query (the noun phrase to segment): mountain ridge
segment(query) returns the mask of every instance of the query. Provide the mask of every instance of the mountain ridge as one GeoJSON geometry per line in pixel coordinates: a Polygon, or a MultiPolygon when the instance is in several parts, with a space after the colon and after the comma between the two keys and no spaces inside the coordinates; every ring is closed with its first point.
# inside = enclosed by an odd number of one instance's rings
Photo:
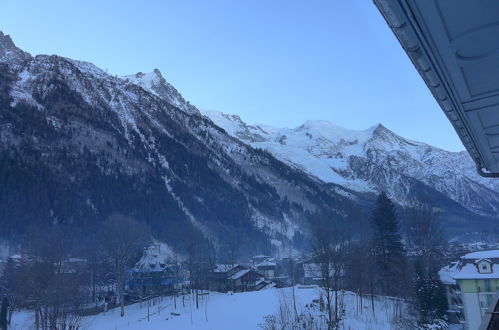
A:
{"type": "Polygon", "coordinates": [[[401,189],[390,189],[364,177],[352,167],[362,161],[363,165],[376,164],[391,168],[393,173],[404,174],[428,185],[474,212],[489,216],[497,216],[499,183],[491,179],[483,178],[476,173],[473,161],[465,151],[452,152],[420,142],[407,139],[393,132],[380,123],[364,130],[349,130],[324,120],[308,121],[294,128],[276,128],[266,125],[248,125],[238,117],[211,110],[203,112],[230,134],[255,147],[268,150],[281,160],[329,183],[336,183],[360,192],[378,192],[385,189],[399,204],[407,205],[408,200],[393,192],[401,189]],[[460,185],[470,184],[474,186],[466,189],[488,190],[495,200],[480,209],[451,188],[456,182],[444,182],[444,176],[451,176],[449,180],[456,179],[460,185]],[[401,164],[400,157],[410,164],[401,164]]]}
{"type": "MultiPolygon", "coordinates": [[[[318,213],[341,218],[354,228],[366,221],[375,196],[373,191],[355,190],[333,180],[329,182],[307,172],[305,167],[281,159],[262,143],[280,146],[291,142],[268,127],[247,126],[241,119],[229,121],[234,128],[241,127],[242,137],[202,114],[182,97],[174,87],[166,81],[159,70],[122,77],[112,76],[90,63],[57,56],[38,55],[34,57],[13,46],[12,39],[1,34],[0,47],[9,56],[0,55],[0,214],[5,226],[0,236],[20,235],[31,225],[66,224],[87,233],[109,215],[117,211],[150,224],[157,238],[169,241],[194,235],[210,239],[226,250],[232,236],[249,238],[248,248],[255,252],[267,252],[290,245],[302,248],[312,214],[318,213]],[[273,133],[278,139],[268,140],[273,133]]],[[[430,195],[444,214],[447,222],[458,234],[470,230],[465,218],[478,228],[488,227],[490,218],[474,212],[420,181],[395,171],[383,173],[383,164],[367,162],[360,157],[359,144],[350,138],[339,138],[334,141],[324,141],[326,146],[334,145],[340,151],[345,148],[358,149],[348,160],[348,170],[382,178],[386,189],[390,188],[388,183],[403,179],[406,189],[413,189],[416,202],[430,195]]],[[[304,126],[297,140],[309,143],[310,150],[317,155],[332,151],[322,145],[310,144],[314,137],[304,126]]],[[[349,179],[350,174],[337,167],[335,176],[366,184],[362,176],[349,179]]],[[[344,158],[333,154],[324,154],[339,159],[346,164],[344,158]]],[[[379,134],[386,134],[380,126],[375,126],[379,134]]],[[[490,204],[497,200],[491,194],[490,204]]],[[[482,208],[491,207],[481,201],[482,208]]]]}
{"type": "Polygon", "coordinates": [[[139,73],[135,78],[154,78],[146,85],[110,75],[90,63],[57,56],[38,55],[28,58],[14,48],[4,36],[0,43],[8,45],[11,56],[0,58],[0,216],[4,225],[0,235],[9,237],[22,234],[30,225],[65,224],[87,233],[109,215],[116,211],[150,224],[158,239],[173,240],[195,235],[212,240],[225,250],[232,234],[251,239],[247,248],[261,253],[284,244],[290,244],[308,231],[305,220],[311,213],[320,212],[350,217],[359,212],[351,201],[315,180],[279,161],[270,154],[253,148],[230,136],[185,101],[177,91],[156,71],[153,76],[139,73]]]}

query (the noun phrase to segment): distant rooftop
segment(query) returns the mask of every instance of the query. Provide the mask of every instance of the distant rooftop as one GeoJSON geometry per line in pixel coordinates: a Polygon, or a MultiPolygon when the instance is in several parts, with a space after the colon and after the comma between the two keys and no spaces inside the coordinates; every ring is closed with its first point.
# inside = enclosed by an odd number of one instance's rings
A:
{"type": "Polygon", "coordinates": [[[247,268],[239,264],[217,264],[216,263],[215,268],[213,271],[217,273],[228,272],[235,268],[240,267],[247,268]]]}

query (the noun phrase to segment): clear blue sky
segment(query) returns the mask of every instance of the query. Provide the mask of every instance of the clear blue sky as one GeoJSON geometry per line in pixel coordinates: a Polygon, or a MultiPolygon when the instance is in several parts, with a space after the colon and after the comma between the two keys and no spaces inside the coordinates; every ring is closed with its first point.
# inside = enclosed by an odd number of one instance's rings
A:
{"type": "Polygon", "coordinates": [[[280,127],[295,127],[309,119],[324,119],[347,128],[362,129],[381,123],[403,136],[455,151],[463,149],[462,144],[371,0],[326,0],[322,1],[264,0],[221,0],[133,1],[1,0],[0,5],[0,29],[11,36],[18,46],[33,54],[55,54],[91,62],[113,74],[122,75],[159,68],[165,77],[192,103],[202,109],[213,109],[240,115],[247,123],[263,123],[280,127]]]}

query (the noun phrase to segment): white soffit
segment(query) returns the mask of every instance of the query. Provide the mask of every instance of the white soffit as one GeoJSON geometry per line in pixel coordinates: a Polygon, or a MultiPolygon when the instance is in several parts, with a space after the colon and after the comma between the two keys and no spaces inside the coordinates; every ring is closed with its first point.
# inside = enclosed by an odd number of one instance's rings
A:
{"type": "Polygon", "coordinates": [[[486,176],[499,176],[499,0],[374,0],[375,3],[435,98],[455,129],[464,145],[476,163],[479,173],[486,176]]]}

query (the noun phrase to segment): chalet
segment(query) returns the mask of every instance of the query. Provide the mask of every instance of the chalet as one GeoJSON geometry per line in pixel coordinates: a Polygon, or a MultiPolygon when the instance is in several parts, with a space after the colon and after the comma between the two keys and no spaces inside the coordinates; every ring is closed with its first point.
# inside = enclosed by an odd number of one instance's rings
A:
{"type": "Polygon", "coordinates": [[[301,265],[300,272],[301,270],[300,282],[303,284],[315,284],[320,285],[323,279],[321,271],[319,265],[315,263],[304,263],[301,265]]]}
{"type": "Polygon", "coordinates": [[[296,257],[286,257],[278,261],[278,268],[283,275],[273,279],[278,285],[283,286],[290,285],[294,283],[298,283],[302,282],[303,274],[303,263],[310,262],[310,259],[303,257],[304,258],[296,257]]]}
{"type": "Polygon", "coordinates": [[[491,315],[489,309],[494,303],[495,296],[499,291],[499,250],[489,250],[470,253],[463,256],[457,261],[445,267],[439,271],[440,279],[446,287],[447,298],[449,303],[449,320],[456,323],[460,323],[464,325],[465,329],[470,330],[479,329],[483,319],[491,315]]]}
{"type": "MultiPolygon", "coordinates": [[[[308,284],[308,285],[312,284],[321,285],[324,280],[323,273],[322,269],[320,264],[310,261],[299,264],[298,273],[299,282],[303,284],[308,284]]],[[[336,274],[338,281],[340,282],[337,284],[341,286],[343,279],[344,271],[339,269],[339,273],[335,274],[335,269],[331,263],[329,266],[329,278],[333,279],[336,274]]]]}
{"type": "Polygon", "coordinates": [[[259,283],[261,288],[263,285],[258,281],[263,280],[263,275],[248,267],[238,264],[233,265],[225,264],[218,264],[208,275],[208,289],[222,292],[233,291],[241,292],[242,291],[251,291],[256,289],[256,284],[259,283]]]}
{"type": "Polygon", "coordinates": [[[217,264],[213,270],[208,274],[208,288],[206,289],[223,292],[226,292],[232,289],[231,282],[230,284],[229,278],[234,274],[241,270],[247,268],[238,264],[230,265],[232,264],[217,264]]]}
{"type": "Polygon", "coordinates": [[[447,316],[448,314],[448,319],[451,324],[465,324],[464,314],[464,310],[463,303],[459,286],[454,278],[454,276],[459,270],[461,266],[459,262],[453,262],[443,268],[439,272],[439,277],[445,288],[448,305],[447,316]]]}
{"type": "Polygon", "coordinates": [[[263,276],[259,273],[252,269],[247,268],[238,271],[229,277],[229,282],[235,292],[252,291],[256,290],[256,284],[261,280],[263,276]]]}
{"type": "Polygon", "coordinates": [[[166,293],[171,293],[178,289],[184,279],[183,274],[177,265],[169,263],[168,256],[162,244],[154,244],[145,250],[141,258],[130,271],[127,282],[127,286],[130,291],[137,294],[166,293]]]}
{"type": "MultiPolygon", "coordinates": [[[[261,260],[260,259],[258,263],[254,263],[254,267],[256,271],[260,273],[267,279],[272,279],[276,277],[277,273],[277,266],[273,258],[269,257],[268,258],[261,260]]],[[[255,259],[252,260],[255,262],[255,259]]]]}

